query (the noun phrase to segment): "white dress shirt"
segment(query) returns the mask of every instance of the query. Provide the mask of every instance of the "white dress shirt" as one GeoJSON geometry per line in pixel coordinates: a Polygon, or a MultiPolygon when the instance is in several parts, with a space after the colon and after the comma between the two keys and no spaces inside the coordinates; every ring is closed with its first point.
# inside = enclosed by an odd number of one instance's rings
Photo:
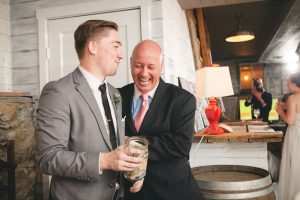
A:
{"type": "Polygon", "coordinates": [[[113,122],[116,133],[117,133],[117,128],[116,117],[114,109],[110,95],[108,91],[107,82],[106,80],[100,80],[92,74],[80,66],[79,67],[79,68],[83,75],[86,79],[89,85],[92,90],[94,96],[96,100],[101,113],[102,117],[104,121],[105,125],[108,134],[109,136],[109,127],[105,112],[102,101],[101,93],[99,89],[99,86],[104,83],[106,83],[106,91],[110,108],[113,122]]]}
{"type": "MultiPolygon", "coordinates": [[[[83,68],[84,67],[79,66],[79,68],[83,75],[87,81],[92,91],[97,103],[101,113],[101,115],[104,121],[105,127],[109,137],[109,126],[107,118],[105,112],[102,100],[101,91],[99,90],[99,86],[104,83],[106,83],[106,91],[110,108],[115,131],[117,134],[117,127],[115,111],[108,91],[107,83],[106,79],[104,80],[100,80],[92,74],[83,68]]],[[[100,167],[99,168],[99,174],[102,174],[100,167]]],[[[99,158],[99,167],[101,162],[100,159],[100,155],[99,158]]]]}

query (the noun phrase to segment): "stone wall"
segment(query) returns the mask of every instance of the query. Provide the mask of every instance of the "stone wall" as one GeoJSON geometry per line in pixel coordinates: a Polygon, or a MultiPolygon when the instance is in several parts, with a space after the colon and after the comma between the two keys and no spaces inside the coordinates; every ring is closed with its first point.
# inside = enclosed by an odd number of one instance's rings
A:
{"type": "MultiPolygon", "coordinates": [[[[0,136],[7,136],[15,140],[15,163],[17,164],[16,173],[16,195],[18,200],[30,200],[34,199],[36,187],[35,153],[35,148],[36,144],[35,137],[35,131],[33,119],[33,102],[31,97],[26,97],[24,93],[0,93],[0,136]]],[[[0,174],[0,185],[7,180],[6,174],[0,174]]],[[[6,160],[6,152],[0,149],[0,159],[6,160]]],[[[0,193],[0,199],[4,200],[7,198],[5,193],[0,193]]]]}

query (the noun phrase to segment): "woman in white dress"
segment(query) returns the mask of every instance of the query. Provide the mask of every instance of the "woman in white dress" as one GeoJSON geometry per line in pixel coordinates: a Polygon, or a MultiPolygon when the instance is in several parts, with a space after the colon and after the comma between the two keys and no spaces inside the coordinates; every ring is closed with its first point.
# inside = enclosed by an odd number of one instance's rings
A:
{"type": "Polygon", "coordinates": [[[280,171],[279,180],[279,188],[280,200],[296,200],[297,196],[300,192],[300,73],[294,73],[290,74],[287,80],[287,85],[289,89],[293,94],[288,98],[287,103],[281,103],[277,104],[275,109],[283,120],[288,124],[288,128],[286,132],[284,141],[280,171]],[[287,112],[283,112],[286,108],[287,112]]]}

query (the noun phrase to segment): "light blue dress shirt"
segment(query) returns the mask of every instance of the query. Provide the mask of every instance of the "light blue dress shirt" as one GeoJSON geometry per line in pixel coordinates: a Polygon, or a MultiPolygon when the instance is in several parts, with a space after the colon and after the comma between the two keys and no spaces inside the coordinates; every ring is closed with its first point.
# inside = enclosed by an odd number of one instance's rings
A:
{"type": "MultiPolygon", "coordinates": [[[[133,99],[132,103],[131,110],[132,119],[134,120],[141,109],[142,105],[142,99],[141,95],[142,93],[138,90],[136,86],[134,86],[134,92],[133,99]]],[[[154,89],[149,92],[148,93],[148,105],[150,106],[151,103],[154,95],[158,86],[158,83],[157,85],[154,89]]]]}
{"type": "MultiPolygon", "coordinates": [[[[137,99],[133,99],[133,104],[131,108],[131,112],[133,120],[134,120],[141,109],[142,105],[142,98],[140,95],[137,99]]],[[[152,97],[148,95],[148,104],[150,107],[150,103],[152,102],[152,97]]]]}

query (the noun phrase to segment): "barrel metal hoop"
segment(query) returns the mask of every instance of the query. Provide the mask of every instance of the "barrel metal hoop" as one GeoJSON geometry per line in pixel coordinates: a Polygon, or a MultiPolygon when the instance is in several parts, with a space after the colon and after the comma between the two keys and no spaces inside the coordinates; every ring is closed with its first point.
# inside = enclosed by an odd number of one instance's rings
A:
{"type": "Polygon", "coordinates": [[[226,190],[230,191],[243,190],[249,190],[254,189],[263,188],[267,187],[272,184],[271,178],[269,172],[264,169],[259,168],[240,165],[235,166],[229,165],[214,165],[210,166],[203,166],[203,169],[207,171],[207,170],[212,172],[222,170],[227,170],[225,171],[231,170],[236,167],[238,168],[234,169],[242,172],[248,172],[257,174],[262,176],[262,178],[253,180],[246,181],[228,182],[214,182],[202,180],[197,180],[198,184],[202,189],[213,190],[226,190]]]}
{"type": "Polygon", "coordinates": [[[260,179],[248,181],[236,182],[212,182],[200,180],[197,180],[198,184],[201,187],[199,188],[210,190],[226,190],[230,191],[243,190],[248,190],[261,188],[266,187],[272,184],[271,178],[269,174],[268,176],[265,177],[260,179]]]}
{"type": "Polygon", "coordinates": [[[220,199],[224,200],[231,199],[244,199],[260,197],[270,194],[272,191],[273,193],[273,187],[271,184],[271,186],[263,190],[252,192],[239,193],[229,194],[218,194],[214,193],[202,192],[204,198],[207,199],[213,199],[215,200],[220,199]]]}

